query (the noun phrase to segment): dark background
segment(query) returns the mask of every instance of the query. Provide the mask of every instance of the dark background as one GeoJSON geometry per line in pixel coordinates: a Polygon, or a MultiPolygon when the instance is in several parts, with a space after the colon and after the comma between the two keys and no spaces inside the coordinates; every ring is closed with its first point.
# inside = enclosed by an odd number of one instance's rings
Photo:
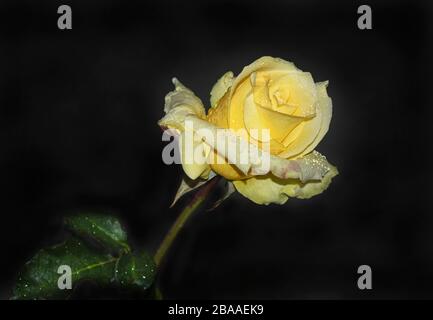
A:
{"type": "Polygon", "coordinates": [[[284,205],[258,206],[237,194],[213,212],[200,212],[188,224],[173,247],[161,274],[162,290],[167,298],[254,298],[277,299],[308,298],[433,298],[433,230],[431,149],[432,141],[432,6],[426,1],[251,1],[149,2],[151,1],[2,1],[0,5],[0,182],[1,188],[0,257],[0,298],[7,298],[20,268],[38,249],[61,238],[63,216],[86,209],[116,214],[125,224],[137,247],[154,250],[188,198],[168,210],[181,176],[181,167],[163,165],[161,133],[155,122],[163,116],[164,95],[172,89],[170,78],[176,76],[208,104],[210,89],[219,76],[230,69],[236,73],[260,56],[271,55],[295,62],[298,67],[313,74],[316,81],[330,80],[329,92],[334,104],[334,114],[329,132],[318,148],[341,172],[326,192],[310,200],[290,200],[284,205]],[[61,4],[71,5],[73,13],[73,30],[57,30],[57,7],[61,4]],[[373,272],[373,291],[357,289],[357,267],[363,264],[371,265],[373,272]],[[373,7],[373,30],[359,30],[357,8],[365,3],[373,7]]]}

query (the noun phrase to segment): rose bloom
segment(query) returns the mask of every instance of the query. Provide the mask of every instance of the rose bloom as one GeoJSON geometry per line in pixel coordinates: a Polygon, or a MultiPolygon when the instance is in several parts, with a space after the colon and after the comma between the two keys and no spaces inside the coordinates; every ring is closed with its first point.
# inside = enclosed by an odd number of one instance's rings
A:
{"type": "Polygon", "coordinates": [[[328,130],[332,115],[332,102],[326,91],[328,82],[315,83],[310,73],[301,71],[292,63],[278,58],[262,57],[244,68],[236,78],[232,72],[225,73],[215,84],[211,92],[211,105],[207,113],[200,99],[176,79],[172,79],[177,89],[166,96],[165,115],[159,122],[160,127],[175,130],[179,135],[181,145],[188,133],[194,136],[194,150],[199,150],[206,155],[208,161],[198,163],[185,161],[185,148],[181,148],[182,167],[190,179],[208,179],[211,173],[219,174],[231,182],[236,190],[246,197],[258,204],[283,203],[290,197],[307,199],[325,190],[338,172],[315,148],[323,138],[328,130]],[[271,163],[265,172],[255,158],[247,163],[240,163],[242,150],[235,150],[231,156],[227,149],[201,135],[199,129],[207,129],[215,132],[221,128],[228,129],[230,135],[269,155],[271,163]],[[192,132],[188,132],[187,121],[194,123],[192,132]],[[262,130],[268,130],[269,135],[261,135],[262,130]]]}

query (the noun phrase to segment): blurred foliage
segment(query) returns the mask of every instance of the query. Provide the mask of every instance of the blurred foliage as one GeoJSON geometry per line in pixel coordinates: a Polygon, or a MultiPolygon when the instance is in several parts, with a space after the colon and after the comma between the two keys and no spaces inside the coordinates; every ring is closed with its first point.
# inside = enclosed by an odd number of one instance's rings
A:
{"type": "Polygon", "coordinates": [[[42,249],[32,258],[27,262],[20,274],[13,290],[12,299],[65,299],[70,297],[76,287],[84,281],[91,281],[103,287],[117,287],[129,290],[144,292],[152,286],[155,277],[156,269],[152,256],[145,252],[132,252],[130,246],[127,242],[127,235],[120,223],[115,217],[91,214],[80,214],[65,219],[66,226],[73,232],[72,236],[63,243],[47,248],[42,249]],[[71,290],[65,289],[62,283],[67,275],[61,266],[69,266],[71,273],[71,290]]]}

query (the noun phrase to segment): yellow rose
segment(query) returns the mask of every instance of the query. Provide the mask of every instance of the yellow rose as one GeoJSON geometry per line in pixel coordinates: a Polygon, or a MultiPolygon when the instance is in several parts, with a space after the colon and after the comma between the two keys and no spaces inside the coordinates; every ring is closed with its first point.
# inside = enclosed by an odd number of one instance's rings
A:
{"type": "MultiPolygon", "coordinates": [[[[161,126],[176,129],[183,138],[188,130],[185,126],[186,121],[191,121],[195,128],[191,130],[194,137],[194,148],[203,152],[208,158],[208,163],[186,163],[182,154],[182,164],[187,175],[192,179],[208,176],[211,170],[232,182],[237,191],[258,204],[283,203],[290,197],[308,198],[324,191],[338,172],[336,168],[328,163],[325,157],[314,150],[328,130],[332,114],[332,103],[326,92],[327,82],[315,83],[311,75],[296,68],[294,64],[277,58],[262,57],[243,69],[238,76],[234,77],[232,72],[228,72],[219,79],[211,90],[211,106],[207,114],[200,100],[188,89],[174,79],[176,90],[166,96],[166,116],[158,122],[161,126]],[[266,172],[259,168],[261,163],[260,158],[255,158],[246,163],[242,163],[225,149],[200,134],[200,128],[205,128],[216,132],[222,128],[229,129],[229,139],[239,139],[266,155],[269,151],[270,165],[266,172]],[[260,135],[261,130],[268,130],[269,136],[260,135]]],[[[241,148],[234,153],[238,156],[246,152],[241,148]]]]}

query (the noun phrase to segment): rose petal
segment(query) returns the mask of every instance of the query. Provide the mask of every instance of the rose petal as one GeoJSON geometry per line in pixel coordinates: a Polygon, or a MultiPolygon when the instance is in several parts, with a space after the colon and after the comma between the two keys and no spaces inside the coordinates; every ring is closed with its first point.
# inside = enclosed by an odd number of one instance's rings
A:
{"type": "Polygon", "coordinates": [[[200,118],[204,118],[206,112],[202,102],[194,93],[175,78],[171,79],[175,86],[175,90],[168,93],[165,98],[165,103],[164,110],[167,115],[157,122],[162,127],[168,127],[183,130],[183,123],[186,115],[193,114],[200,118]]]}
{"type": "Polygon", "coordinates": [[[214,85],[212,89],[210,94],[211,96],[210,100],[211,104],[211,107],[215,107],[220,99],[221,99],[230,87],[232,85],[234,76],[232,71],[228,71],[230,72],[227,72],[221,77],[218,80],[214,85]]]}
{"type": "Polygon", "coordinates": [[[320,180],[312,180],[305,182],[295,179],[283,179],[270,175],[253,177],[245,180],[233,181],[234,186],[236,187],[237,191],[257,204],[267,204],[272,203],[283,204],[291,197],[306,199],[321,193],[328,187],[331,182],[332,178],[338,174],[337,168],[331,165],[324,158],[317,158],[317,152],[310,160],[316,159],[318,163],[312,161],[301,164],[304,168],[302,170],[305,174],[314,177],[317,173],[317,177],[323,173],[323,168],[329,168],[320,180]]]}
{"type": "Polygon", "coordinates": [[[317,90],[317,97],[316,116],[313,118],[301,124],[302,128],[298,131],[294,130],[284,139],[283,143],[287,148],[286,150],[279,154],[279,156],[285,158],[300,157],[311,152],[319,143],[321,141],[328,130],[332,115],[332,102],[330,98],[327,94],[326,89],[328,82],[321,82],[316,84],[317,90]]]}

